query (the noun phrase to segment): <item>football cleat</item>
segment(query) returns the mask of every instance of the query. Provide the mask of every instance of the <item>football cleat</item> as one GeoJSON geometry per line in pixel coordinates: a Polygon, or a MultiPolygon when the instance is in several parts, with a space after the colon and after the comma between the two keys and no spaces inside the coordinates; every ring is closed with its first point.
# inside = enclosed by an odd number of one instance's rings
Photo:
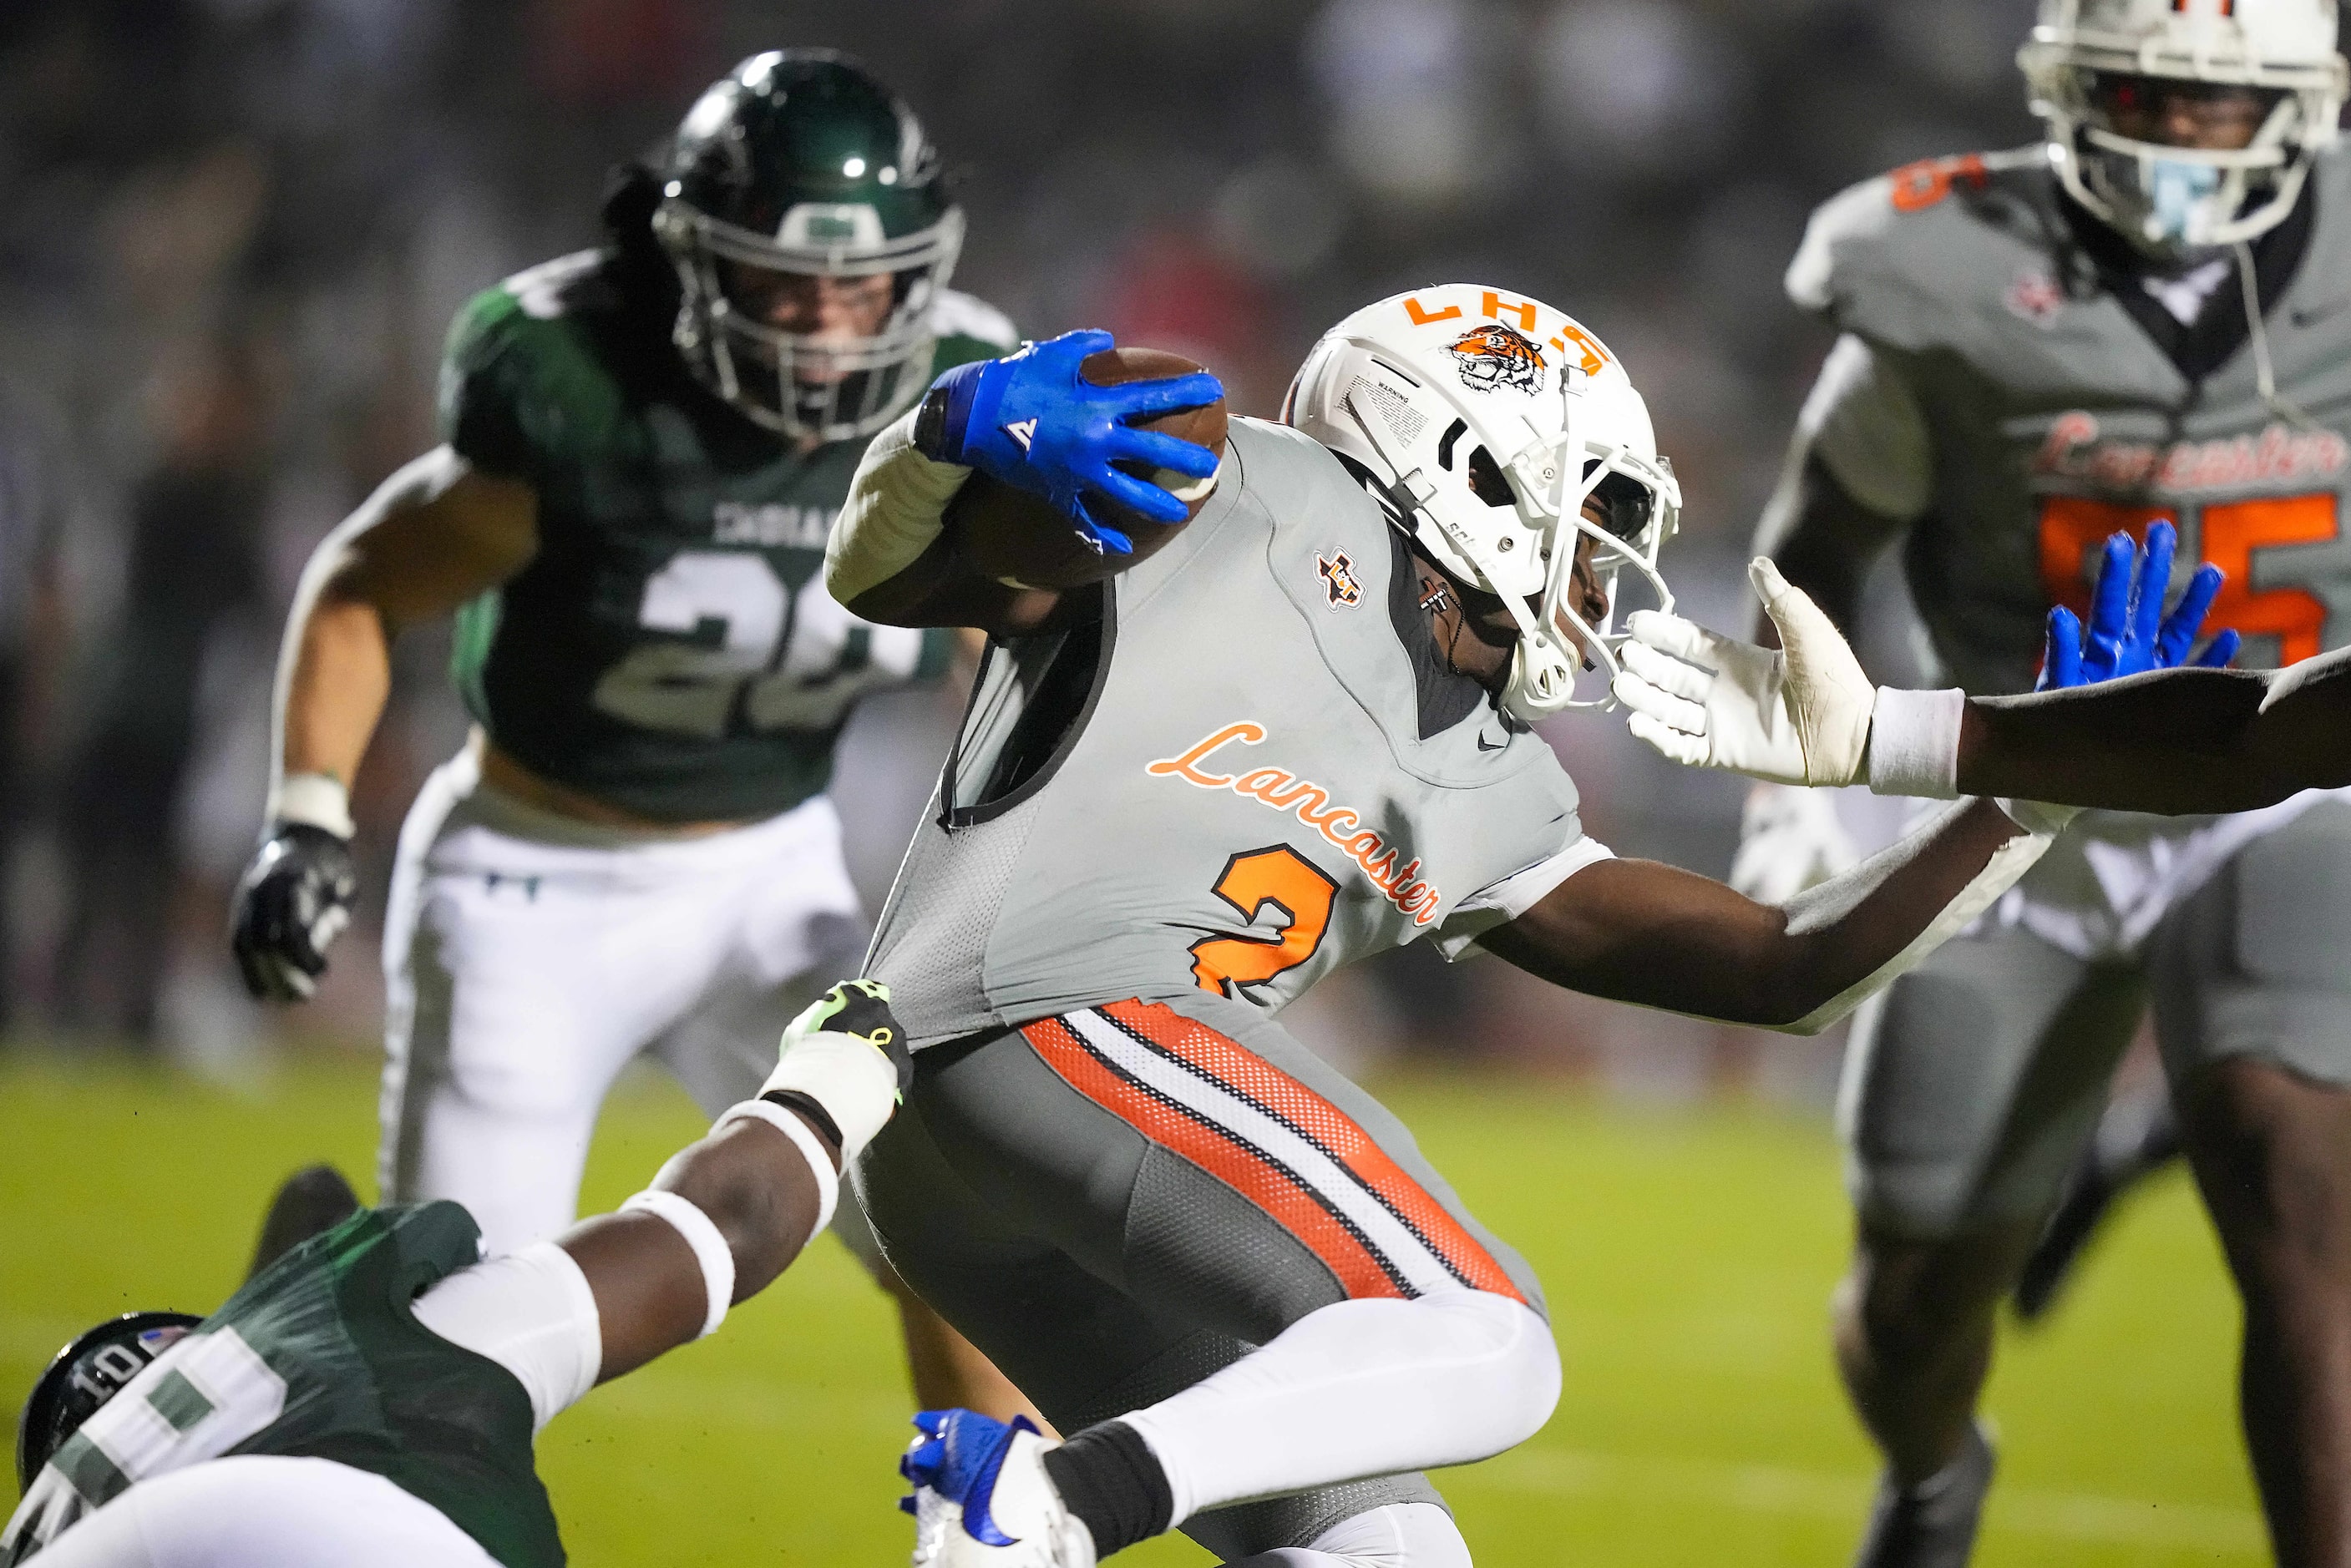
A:
{"type": "Polygon", "coordinates": [[[916,1490],[899,1505],[917,1521],[913,1568],[1093,1568],[1096,1557],[1090,1531],[1065,1506],[1042,1465],[1042,1455],[1053,1447],[1025,1417],[1007,1425],[968,1409],[921,1412],[914,1419],[921,1434],[900,1461],[900,1472],[916,1490]]]}
{"type": "Polygon", "coordinates": [[[1996,1464],[1995,1453],[1980,1423],[1972,1421],[1959,1456],[1937,1476],[1917,1487],[1901,1488],[1890,1472],[1881,1479],[1865,1538],[1854,1568],[1966,1568],[1996,1464]]]}

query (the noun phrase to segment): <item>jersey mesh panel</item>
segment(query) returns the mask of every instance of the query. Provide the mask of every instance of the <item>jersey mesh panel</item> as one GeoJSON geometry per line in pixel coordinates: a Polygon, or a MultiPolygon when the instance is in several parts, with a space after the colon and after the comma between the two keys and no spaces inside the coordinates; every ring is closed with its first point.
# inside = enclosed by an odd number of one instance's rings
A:
{"type": "MultiPolygon", "coordinates": [[[[943,834],[921,832],[914,837],[877,929],[881,934],[867,970],[893,986],[895,1010],[912,1047],[919,1049],[967,1033],[972,1018],[998,1020],[983,985],[985,949],[1045,796],[1040,795],[988,822],[943,834]],[[909,888],[923,889],[926,917],[919,921],[893,919],[909,888]]],[[[935,791],[929,808],[935,816],[943,803],[935,791]]]]}

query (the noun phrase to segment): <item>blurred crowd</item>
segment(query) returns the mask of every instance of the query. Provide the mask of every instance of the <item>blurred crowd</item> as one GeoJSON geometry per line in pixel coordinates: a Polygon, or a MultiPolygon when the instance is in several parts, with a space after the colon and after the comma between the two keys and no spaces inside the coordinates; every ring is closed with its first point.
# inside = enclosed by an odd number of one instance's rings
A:
{"type": "MultiPolygon", "coordinates": [[[[1362,302],[1443,275],[1497,282],[1560,304],[1612,343],[1647,395],[1688,501],[1667,574],[1699,618],[1742,629],[1744,548],[1827,336],[1785,304],[1779,281],[1812,206],[1847,182],[1916,158],[2032,138],[2011,56],[2032,18],[2023,0],[14,0],[0,8],[0,1025],[23,1036],[139,1044],[226,1068],[280,1029],[370,1039],[380,1003],[371,929],[346,937],[319,1007],[268,1021],[243,1002],[222,937],[228,890],[259,826],[275,633],[310,546],[389,471],[434,442],[432,396],[442,333],[465,296],[520,266],[592,242],[605,169],[654,142],[704,84],[747,53],[785,44],[830,44],[858,53],[914,102],[961,176],[971,235],[955,280],[1040,336],[1090,324],[1197,358],[1225,376],[1238,410],[1269,416],[1313,336],[1362,302]]],[[[1314,1002],[1304,1032],[1360,1054],[1414,1048],[1550,1062],[1668,1095],[1734,1080],[1806,1099],[1823,1094],[1834,1046],[1784,1047],[1695,1024],[1530,997],[1491,961],[1456,972],[1412,951],[1314,1002]]],[[[1740,790],[1637,751],[1614,717],[1570,714],[1551,725],[1601,841],[1720,875],[1733,848],[1740,790]]],[[[418,781],[463,735],[432,634],[404,643],[395,702],[355,803],[375,908],[400,817],[418,781]]],[[[870,898],[882,892],[954,705],[935,692],[880,703],[845,763],[883,778],[876,820],[852,826],[852,861],[870,898]]],[[[1870,650],[1882,675],[1901,675],[1907,644],[1891,587],[1870,650]]]]}

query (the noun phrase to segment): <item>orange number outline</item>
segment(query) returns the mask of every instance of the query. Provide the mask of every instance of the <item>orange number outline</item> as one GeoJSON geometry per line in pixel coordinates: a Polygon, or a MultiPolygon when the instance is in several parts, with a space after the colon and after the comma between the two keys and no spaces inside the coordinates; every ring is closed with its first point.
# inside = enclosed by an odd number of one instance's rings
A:
{"type": "Polygon", "coordinates": [[[1339,886],[1336,880],[1286,844],[1231,855],[1211,890],[1252,925],[1270,905],[1286,921],[1278,934],[1267,937],[1217,936],[1204,938],[1190,946],[1195,981],[1205,991],[1238,999],[1245,986],[1266,984],[1282,973],[1311,960],[1326,934],[1339,886]]]}
{"type": "MultiPolygon", "coordinates": [[[[2196,535],[2203,560],[2220,567],[2227,577],[2206,618],[2210,632],[2233,628],[2245,637],[2277,637],[2282,663],[2312,657],[2323,650],[2327,611],[2325,604],[2304,587],[2286,587],[2255,591],[2252,581],[2256,553],[2270,548],[2325,543],[2341,536],[2337,498],[2332,492],[2212,504],[2202,506],[2196,535]]],[[[2141,540],[2149,522],[2178,517],[2179,509],[2054,494],[2043,501],[2038,545],[2040,569],[2050,600],[2087,616],[2094,552],[2106,536],[2120,529],[2141,540]]]]}

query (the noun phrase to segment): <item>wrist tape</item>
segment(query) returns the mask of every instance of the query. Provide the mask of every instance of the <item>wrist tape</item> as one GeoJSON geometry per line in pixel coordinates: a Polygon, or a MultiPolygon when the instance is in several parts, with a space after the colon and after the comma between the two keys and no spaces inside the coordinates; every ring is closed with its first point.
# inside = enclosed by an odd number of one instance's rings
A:
{"type": "Polygon", "coordinates": [[[695,1204],[677,1192],[653,1188],[635,1194],[622,1204],[620,1212],[644,1211],[665,1220],[684,1239],[693,1251],[703,1272],[707,1299],[705,1320],[698,1337],[706,1337],[723,1323],[733,1297],[736,1271],[732,1251],[714,1221],[695,1204]]]}
{"type": "Polygon", "coordinates": [[[714,1134],[737,1120],[758,1120],[766,1122],[790,1139],[807,1161],[819,1190],[819,1210],[810,1236],[821,1232],[830,1223],[838,1204],[840,1179],[831,1154],[798,1114],[761,1098],[738,1104],[721,1114],[712,1128],[714,1134]]]}
{"type": "Polygon", "coordinates": [[[348,842],[356,830],[350,810],[349,793],[345,785],[331,774],[311,772],[283,777],[273,788],[266,807],[266,821],[299,823],[320,828],[348,842]]]}
{"type": "Polygon", "coordinates": [[[840,1162],[844,1168],[853,1162],[895,1111],[899,1092],[896,1068],[883,1052],[856,1035],[820,1030],[789,1040],[777,1066],[760,1090],[762,1096],[780,1093],[802,1093],[820,1106],[841,1133],[840,1162]]]}
{"type": "Polygon", "coordinates": [[[1957,798],[1958,750],[1967,696],[1959,689],[1923,691],[1880,687],[1872,717],[1867,750],[1868,784],[1880,795],[1907,795],[1943,799],[1957,798]]]}

